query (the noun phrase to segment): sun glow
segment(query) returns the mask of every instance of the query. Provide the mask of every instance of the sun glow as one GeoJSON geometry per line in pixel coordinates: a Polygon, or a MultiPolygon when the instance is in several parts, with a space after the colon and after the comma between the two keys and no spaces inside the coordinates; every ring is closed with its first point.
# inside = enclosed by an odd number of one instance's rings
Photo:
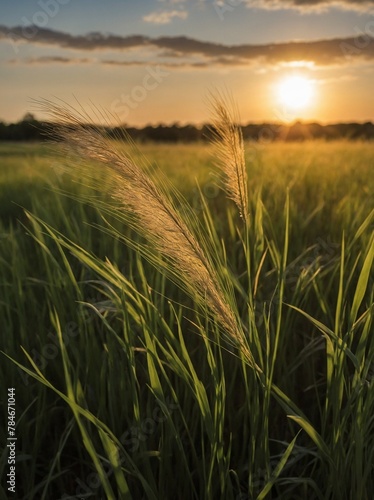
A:
{"type": "Polygon", "coordinates": [[[279,102],[283,105],[295,111],[303,110],[312,104],[315,92],[313,81],[303,76],[289,76],[279,82],[277,89],[277,94],[279,102]]]}

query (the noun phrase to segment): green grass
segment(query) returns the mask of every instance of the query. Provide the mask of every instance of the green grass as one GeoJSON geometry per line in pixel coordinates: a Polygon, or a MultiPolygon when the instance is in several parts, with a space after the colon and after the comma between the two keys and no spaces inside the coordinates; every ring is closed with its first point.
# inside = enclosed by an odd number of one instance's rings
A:
{"type": "MultiPolygon", "coordinates": [[[[154,254],[135,231],[129,228],[110,192],[110,182],[99,173],[101,189],[81,185],[79,165],[71,178],[57,166],[65,162],[44,145],[0,145],[0,303],[2,360],[0,368],[4,420],[7,387],[16,387],[17,435],[16,498],[35,499],[85,498],[204,499],[280,498],[285,499],[370,499],[374,488],[374,395],[373,258],[374,254],[373,167],[374,155],[371,143],[314,142],[297,144],[247,145],[249,184],[250,226],[246,232],[233,204],[215,187],[212,149],[205,145],[141,145],[152,172],[156,163],[183,194],[197,216],[195,229],[203,238],[222,282],[228,284],[228,297],[243,328],[246,343],[261,370],[254,370],[241,350],[227,342],[221,329],[208,312],[147,260],[147,252],[154,254]],[[142,244],[143,251],[136,251],[129,240],[142,244]]],[[[7,452],[5,448],[0,457],[1,487],[6,487],[7,452]]],[[[4,425],[0,430],[2,444],[7,438],[4,425]]]]}

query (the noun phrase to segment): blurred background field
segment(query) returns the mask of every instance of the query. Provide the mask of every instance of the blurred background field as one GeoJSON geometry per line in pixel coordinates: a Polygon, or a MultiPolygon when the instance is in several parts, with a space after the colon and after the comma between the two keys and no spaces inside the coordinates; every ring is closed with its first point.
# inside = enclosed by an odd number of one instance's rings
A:
{"type": "MultiPolygon", "coordinates": [[[[264,192],[264,202],[268,206],[274,206],[284,199],[286,187],[290,189],[292,201],[297,212],[303,216],[319,211],[318,217],[325,216],[325,224],[332,222],[330,216],[339,217],[342,211],[349,210],[352,217],[359,211],[367,214],[372,205],[374,156],[371,142],[354,142],[344,140],[335,142],[315,141],[292,143],[279,142],[270,144],[248,143],[246,147],[249,181],[252,195],[260,189],[264,192]]],[[[1,217],[4,223],[19,215],[22,207],[31,209],[33,200],[42,198],[46,209],[54,198],[53,190],[55,186],[62,187],[68,177],[64,172],[64,159],[60,154],[54,155],[54,147],[45,143],[9,143],[1,143],[0,197],[1,217]]],[[[150,166],[157,164],[176,186],[190,200],[198,183],[206,197],[213,199],[220,196],[215,186],[216,172],[211,146],[204,144],[157,144],[147,143],[140,146],[141,154],[150,166]]],[[[321,232],[334,228],[334,224],[329,228],[323,225],[322,221],[321,232]]],[[[344,215],[339,221],[343,224],[344,215]]]]}

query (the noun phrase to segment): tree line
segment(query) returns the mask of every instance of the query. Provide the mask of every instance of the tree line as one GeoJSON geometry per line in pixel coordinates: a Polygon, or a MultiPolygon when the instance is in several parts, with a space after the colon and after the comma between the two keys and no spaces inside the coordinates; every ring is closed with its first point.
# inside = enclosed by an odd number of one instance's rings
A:
{"type": "MultiPolygon", "coordinates": [[[[359,123],[343,123],[324,125],[317,123],[306,123],[298,121],[290,124],[265,123],[261,124],[249,124],[242,126],[244,140],[264,141],[269,142],[277,140],[290,141],[301,141],[311,139],[322,139],[331,140],[338,139],[361,140],[374,140],[374,126],[373,122],[359,123]]],[[[208,123],[202,126],[173,124],[169,125],[146,126],[141,128],[129,127],[125,125],[121,127],[101,127],[102,131],[110,137],[116,138],[122,135],[124,131],[134,140],[140,142],[152,141],[157,142],[187,142],[206,141],[211,138],[211,129],[208,123]]],[[[49,122],[38,121],[34,116],[28,113],[22,120],[16,123],[8,124],[0,121],[0,141],[45,141],[50,140],[53,124],[49,122]]]]}

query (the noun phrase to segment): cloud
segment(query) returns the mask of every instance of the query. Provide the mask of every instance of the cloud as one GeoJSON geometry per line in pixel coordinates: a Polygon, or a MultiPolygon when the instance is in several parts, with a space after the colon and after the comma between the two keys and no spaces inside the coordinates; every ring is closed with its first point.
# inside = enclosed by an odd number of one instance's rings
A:
{"type": "Polygon", "coordinates": [[[169,24],[173,18],[186,19],[188,15],[187,11],[172,10],[172,11],[157,12],[153,12],[143,17],[143,20],[146,22],[156,24],[169,24]]]}
{"type": "Polygon", "coordinates": [[[179,4],[183,4],[187,2],[187,0],[157,0],[160,2],[166,4],[172,5],[179,4]]]}
{"type": "MultiPolygon", "coordinates": [[[[40,65],[69,64],[74,65],[91,64],[95,63],[107,66],[128,67],[151,66],[150,61],[132,59],[130,60],[102,59],[102,60],[87,58],[72,58],[57,56],[42,56],[40,57],[32,57],[21,59],[11,59],[7,61],[9,64],[16,65],[40,65]]],[[[223,66],[238,65],[238,61],[235,59],[221,57],[208,61],[189,61],[187,60],[183,62],[171,61],[164,61],[158,65],[160,66],[173,69],[204,68],[207,68],[223,66]]]]}
{"type": "MultiPolygon", "coordinates": [[[[207,68],[229,66],[238,66],[238,61],[234,59],[222,57],[219,57],[209,61],[204,60],[196,61],[189,61],[187,60],[183,62],[175,61],[163,61],[158,65],[167,68],[175,69],[192,68],[207,68]]],[[[150,66],[150,61],[136,60],[123,61],[113,60],[104,60],[100,61],[105,65],[116,66],[150,66]]],[[[246,63],[243,61],[243,65],[246,63]]]]}
{"type": "Polygon", "coordinates": [[[109,35],[97,32],[89,33],[85,35],[71,35],[67,33],[31,25],[32,26],[17,26],[13,28],[8,28],[0,24],[0,39],[6,39],[14,43],[21,42],[54,46],[58,46],[62,48],[86,50],[92,50],[125,49],[138,46],[148,42],[148,38],[141,35],[130,36],[124,37],[116,35],[109,35]]]}
{"type": "Polygon", "coordinates": [[[73,64],[77,65],[88,64],[95,62],[95,60],[88,58],[71,58],[59,56],[40,56],[42,57],[37,57],[22,59],[24,60],[14,59],[8,60],[8,64],[19,64],[34,65],[57,64],[73,64]]]}
{"type": "Polygon", "coordinates": [[[242,44],[238,45],[228,45],[199,40],[183,36],[176,36],[152,38],[141,35],[136,35],[123,37],[118,35],[109,35],[98,33],[74,36],[66,33],[43,28],[17,26],[11,29],[0,25],[0,39],[7,40],[13,43],[18,40],[34,44],[54,46],[64,49],[79,49],[85,51],[115,50],[126,54],[131,49],[136,49],[144,58],[144,54],[153,59],[144,62],[144,64],[154,63],[156,58],[164,57],[168,54],[170,62],[174,59],[185,64],[191,64],[190,58],[200,58],[202,63],[213,66],[217,64],[241,65],[255,63],[265,65],[271,65],[296,61],[312,62],[316,65],[323,65],[344,64],[354,60],[374,61],[374,38],[367,33],[357,37],[311,41],[295,41],[257,45],[242,44]],[[35,29],[33,37],[25,36],[35,29]]]}
{"type": "MultiPolygon", "coordinates": [[[[157,66],[164,68],[178,69],[189,68],[204,68],[208,67],[208,63],[201,61],[194,61],[196,62],[190,61],[192,62],[184,62],[180,63],[176,62],[163,62],[157,66]]],[[[141,60],[122,61],[114,60],[103,60],[102,63],[109,66],[123,66],[127,67],[136,66],[150,66],[149,61],[148,63],[141,60]]]]}
{"type": "Polygon", "coordinates": [[[374,8],[374,0],[246,0],[247,5],[250,7],[259,7],[265,9],[287,9],[291,8],[306,11],[316,10],[323,11],[333,7],[341,8],[347,10],[351,10],[368,11],[374,8]]]}

